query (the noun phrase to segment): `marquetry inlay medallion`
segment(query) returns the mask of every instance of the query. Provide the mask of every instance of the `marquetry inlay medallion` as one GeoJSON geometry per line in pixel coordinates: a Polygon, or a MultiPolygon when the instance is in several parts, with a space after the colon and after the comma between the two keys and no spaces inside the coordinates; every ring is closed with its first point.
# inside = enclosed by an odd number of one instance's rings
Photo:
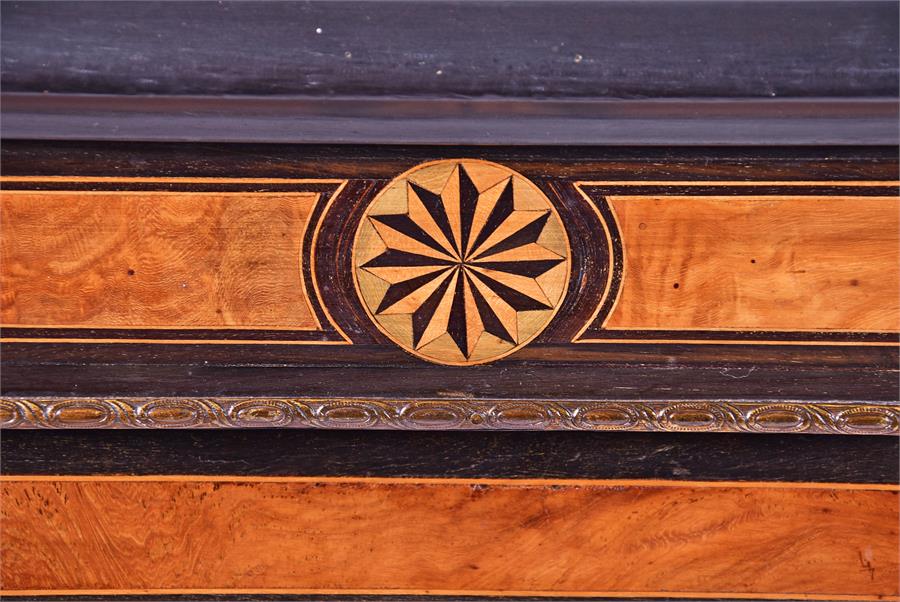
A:
{"type": "Polygon", "coordinates": [[[382,190],[367,209],[358,229],[354,247],[354,273],[358,292],[369,315],[384,334],[406,350],[431,362],[460,365],[484,363],[506,356],[530,342],[547,326],[562,302],[570,274],[570,250],[567,236],[557,211],[541,190],[520,174],[497,164],[473,160],[445,160],[420,165],[398,176],[382,190]]]}

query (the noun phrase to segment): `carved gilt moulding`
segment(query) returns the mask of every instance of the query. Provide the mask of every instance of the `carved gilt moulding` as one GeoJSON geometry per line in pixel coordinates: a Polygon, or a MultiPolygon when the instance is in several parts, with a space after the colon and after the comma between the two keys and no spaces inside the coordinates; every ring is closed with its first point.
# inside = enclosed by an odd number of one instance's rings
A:
{"type": "Polygon", "coordinates": [[[885,169],[840,178],[804,165],[783,177],[728,177],[728,169],[698,179],[689,165],[613,178],[602,169],[463,158],[387,161],[378,175],[346,177],[341,166],[319,169],[320,178],[276,177],[247,168],[241,177],[125,175],[31,175],[14,169],[2,178],[3,244],[2,263],[3,307],[4,376],[0,423],[3,428],[186,428],[266,426],[340,428],[469,429],[495,428],[897,434],[900,414],[896,393],[900,274],[898,181],[884,178],[885,169]]]}
{"type": "Polygon", "coordinates": [[[196,398],[42,399],[0,398],[0,428],[235,428],[274,427],[343,429],[347,428],[469,430],[492,429],[783,433],[896,435],[900,430],[900,408],[873,404],[822,404],[775,402],[674,401],[637,402],[628,400],[610,402],[475,400],[390,401],[354,399],[341,400],[234,398],[200,399],[196,398]]]}

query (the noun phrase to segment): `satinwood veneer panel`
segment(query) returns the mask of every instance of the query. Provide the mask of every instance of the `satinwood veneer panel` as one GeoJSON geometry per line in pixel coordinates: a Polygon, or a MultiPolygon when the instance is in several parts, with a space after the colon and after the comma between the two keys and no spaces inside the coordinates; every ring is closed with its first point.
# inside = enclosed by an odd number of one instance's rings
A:
{"type": "Polygon", "coordinates": [[[898,494],[896,485],[467,479],[163,477],[112,477],[4,477],[2,484],[3,550],[2,585],[7,594],[194,593],[403,593],[571,596],[774,597],[874,599],[898,595],[898,494]]]}
{"type": "Polygon", "coordinates": [[[806,195],[795,193],[782,195],[672,196],[641,195],[607,197],[618,223],[624,247],[623,281],[620,295],[604,326],[613,329],[670,329],[896,331],[900,325],[900,204],[898,197],[874,197],[806,195]]]}
{"type": "Polygon", "coordinates": [[[1,196],[3,230],[0,275],[3,292],[2,323],[15,326],[50,327],[159,329],[166,328],[254,328],[317,329],[316,318],[306,296],[300,266],[303,237],[313,205],[320,199],[318,193],[123,191],[6,191],[1,196]]]}
{"type": "MultiPolygon", "coordinates": [[[[173,184],[257,187],[246,191],[184,192],[133,190],[5,190],[0,196],[4,229],[2,244],[3,324],[10,327],[53,328],[317,330],[318,325],[302,275],[303,263],[314,261],[303,240],[312,208],[321,201],[320,194],[260,191],[267,184],[291,185],[290,180],[73,178],[58,183],[166,187],[173,184]]],[[[621,280],[616,286],[602,288],[597,310],[608,297],[611,303],[601,325],[606,330],[696,331],[895,332],[900,328],[900,270],[900,198],[892,196],[708,194],[708,183],[697,196],[646,194],[597,197],[610,208],[607,217],[597,214],[605,233],[595,243],[612,247],[608,229],[617,229],[624,263],[619,270],[602,267],[598,275],[621,280]]],[[[569,243],[547,197],[518,175],[513,196],[512,172],[471,160],[465,164],[483,189],[483,198],[468,226],[484,249],[471,248],[475,268],[456,279],[451,246],[415,193],[407,193],[405,178],[396,189],[387,187],[367,210],[354,248],[356,284],[375,324],[426,360],[431,346],[445,363],[483,362],[512,351],[539,332],[544,312],[557,308],[568,274],[569,243]],[[400,231],[387,218],[406,216],[407,195],[419,206],[407,210],[437,239],[430,247],[400,231]],[[452,336],[453,281],[461,284],[460,302],[473,305],[457,338],[468,332],[469,348],[462,354],[452,336]],[[414,339],[409,317],[436,291],[448,290],[436,303],[414,339]],[[526,239],[517,247],[502,244],[532,217],[543,218],[533,243],[526,239]],[[503,203],[506,183],[511,211],[507,220],[490,222],[491,211],[503,203]],[[498,286],[526,292],[524,298],[499,296],[498,286]],[[433,273],[442,275],[408,291],[400,289],[433,273]],[[516,315],[525,332],[518,336],[516,315]]],[[[890,190],[891,182],[843,182],[847,191],[890,190]]],[[[424,168],[439,172],[438,192],[457,164],[449,162],[424,168]]],[[[663,189],[673,184],[606,182],[607,186],[663,189]]],[[[13,178],[9,184],[40,186],[57,179],[13,178]]],[[[578,183],[578,189],[597,195],[605,183],[578,183]]],[[[457,214],[443,217],[449,228],[460,228],[457,214]]],[[[798,185],[779,181],[773,188],[798,189],[798,185]]]]}

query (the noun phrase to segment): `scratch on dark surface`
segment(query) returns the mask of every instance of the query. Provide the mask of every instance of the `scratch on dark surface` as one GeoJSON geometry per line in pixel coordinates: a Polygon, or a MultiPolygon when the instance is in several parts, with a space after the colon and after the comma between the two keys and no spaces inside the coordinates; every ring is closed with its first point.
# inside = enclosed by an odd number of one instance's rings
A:
{"type": "Polygon", "coordinates": [[[748,377],[756,370],[756,366],[752,366],[743,373],[734,373],[731,369],[727,368],[720,371],[720,375],[721,374],[730,378],[735,379],[743,379],[748,377]]]}

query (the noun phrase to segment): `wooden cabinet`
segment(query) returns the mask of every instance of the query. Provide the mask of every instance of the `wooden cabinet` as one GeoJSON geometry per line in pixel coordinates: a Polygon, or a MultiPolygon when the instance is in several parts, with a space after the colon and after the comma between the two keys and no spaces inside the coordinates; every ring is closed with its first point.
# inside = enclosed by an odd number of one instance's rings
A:
{"type": "Polygon", "coordinates": [[[2,594],[19,600],[318,600],[605,598],[881,600],[898,598],[898,478],[900,283],[896,3],[375,3],[4,3],[0,278],[2,454],[2,594]]]}

